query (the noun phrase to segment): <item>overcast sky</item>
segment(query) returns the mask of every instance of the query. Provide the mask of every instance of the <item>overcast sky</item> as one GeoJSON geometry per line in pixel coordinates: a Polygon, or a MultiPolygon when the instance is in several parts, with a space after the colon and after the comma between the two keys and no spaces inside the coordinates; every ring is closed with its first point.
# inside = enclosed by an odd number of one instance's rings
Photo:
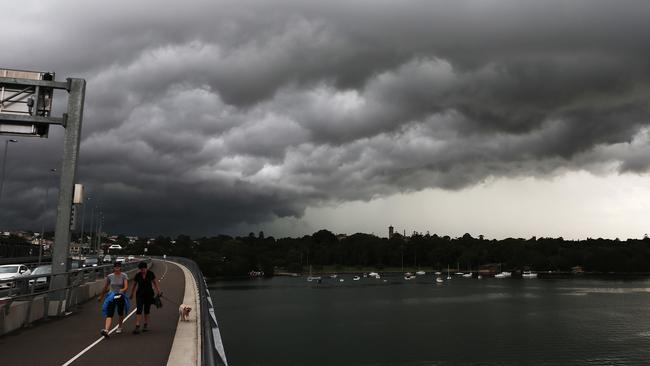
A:
{"type": "MultiPolygon", "coordinates": [[[[464,233],[499,238],[507,236],[639,237],[650,231],[650,103],[650,3],[646,1],[489,0],[247,1],[60,1],[21,0],[2,5],[3,36],[0,40],[0,68],[55,71],[58,79],[81,77],[88,82],[78,178],[104,213],[106,230],[113,233],[210,235],[224,233],[239,235],[261,230],[279,237],[308,234],[323,228],[339,233],[372,232],[385,237],[388,224],[398,229],[458,236],[464,233]]],[[[43,215],[45,190],[57,182],[48,169],[59,167],[63,132],[53,126],[49,139],[24,138],[9,147],[6,184],[0,210],[0,227],[38,229],[44,220],[53,227],[55,198],[51,193],[48,213],[43,215]]],[[[65,103],[64,96],[54,101],[60,110],[65,103]]]]}

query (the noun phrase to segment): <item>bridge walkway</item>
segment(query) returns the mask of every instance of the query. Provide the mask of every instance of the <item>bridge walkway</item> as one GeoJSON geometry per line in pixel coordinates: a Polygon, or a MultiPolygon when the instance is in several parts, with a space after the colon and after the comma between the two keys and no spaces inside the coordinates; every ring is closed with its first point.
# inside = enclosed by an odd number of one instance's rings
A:
{"type": "Polygon", "coordinates": [[[0,337],[0,356],[3,365],[90,365],[94,366],[139,365],[166,365],[169,357],[178,323],[178,304],[182,303],[185,290],[185,277],[181,268],[174,263],[155,260],[152,269],[160,281],[160,287],[163,292],[163,307],[159,309],[152,307],[150,328],[148,332],[135,335],[131,333],[135,324],[135,300],[124,323],[124,333],[119,335],[112,333],[110,339],[104,339],[98,334],[103,325],[103,317],[101,313],[101,304],[95,300],[91,300],[81,305],[69,315],[65,317],[42,321],[30,327],[24,328],[4,336],[0,337]]]}

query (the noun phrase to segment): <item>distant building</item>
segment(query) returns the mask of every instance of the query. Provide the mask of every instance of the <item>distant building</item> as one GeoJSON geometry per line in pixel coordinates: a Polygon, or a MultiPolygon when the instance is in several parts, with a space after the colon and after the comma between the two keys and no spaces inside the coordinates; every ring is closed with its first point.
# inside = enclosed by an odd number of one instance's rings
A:
{"type": "Polygon", "coordinates": [[[393,226],[389,226],[389,235],[388,237],[389,239],[392,238],[392,237],[394,233],[394,228],[393,226]]]}

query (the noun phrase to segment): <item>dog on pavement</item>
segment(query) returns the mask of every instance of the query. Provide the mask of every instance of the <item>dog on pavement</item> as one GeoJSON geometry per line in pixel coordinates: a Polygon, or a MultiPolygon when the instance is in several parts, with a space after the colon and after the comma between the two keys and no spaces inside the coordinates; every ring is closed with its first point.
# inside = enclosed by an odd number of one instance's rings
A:
{"type": "Polygon", "coordinates": [[[182,303],[179,307],[179,314],[181,321],[188,321],[189,319],[189,314],[192,309],[189,305],[183,304],[182,303]]]}

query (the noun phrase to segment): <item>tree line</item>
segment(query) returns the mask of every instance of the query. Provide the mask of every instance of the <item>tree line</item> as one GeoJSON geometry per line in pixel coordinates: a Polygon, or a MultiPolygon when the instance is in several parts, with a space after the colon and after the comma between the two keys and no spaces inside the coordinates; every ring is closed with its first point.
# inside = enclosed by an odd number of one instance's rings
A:
{"type": "Polygon", "coordinates": [[[463,270],[477,270],[481,265],[499,263],[504,270],[569,271],[576,266],[580,266],[586,271],[632,273],[650,272],[650,238],[630,239],[624,241],[605,239],[565,240],[561,238],[510,238],[499,240],[472,237],[469,233],[457,238],[446,236],[414,234],[408,238],[396,233],[390,238],[383,238],[368,234],[358,233],[347,236],[338,236],[328,230],[322,230],[299,238],[281,238],[265,237],[263,232],[241,237],[223,235],[193,239],[185,235],[181,235],[174,239],[162,236],[149,243],[140,240],[127,248],[128,252],[139,253],[146,247],[149,255],[160,255],[164,254],[191,258],[197,262],[206,276],[236,276],[247,275],[251,270],[262,271],[268,276],[278,272],[305,272],[310,265],[315,271],[326,269],[349,270],[368,268],[382,270],[418,267],[427,270],[443,270],[448,267],[463,270]]]}

